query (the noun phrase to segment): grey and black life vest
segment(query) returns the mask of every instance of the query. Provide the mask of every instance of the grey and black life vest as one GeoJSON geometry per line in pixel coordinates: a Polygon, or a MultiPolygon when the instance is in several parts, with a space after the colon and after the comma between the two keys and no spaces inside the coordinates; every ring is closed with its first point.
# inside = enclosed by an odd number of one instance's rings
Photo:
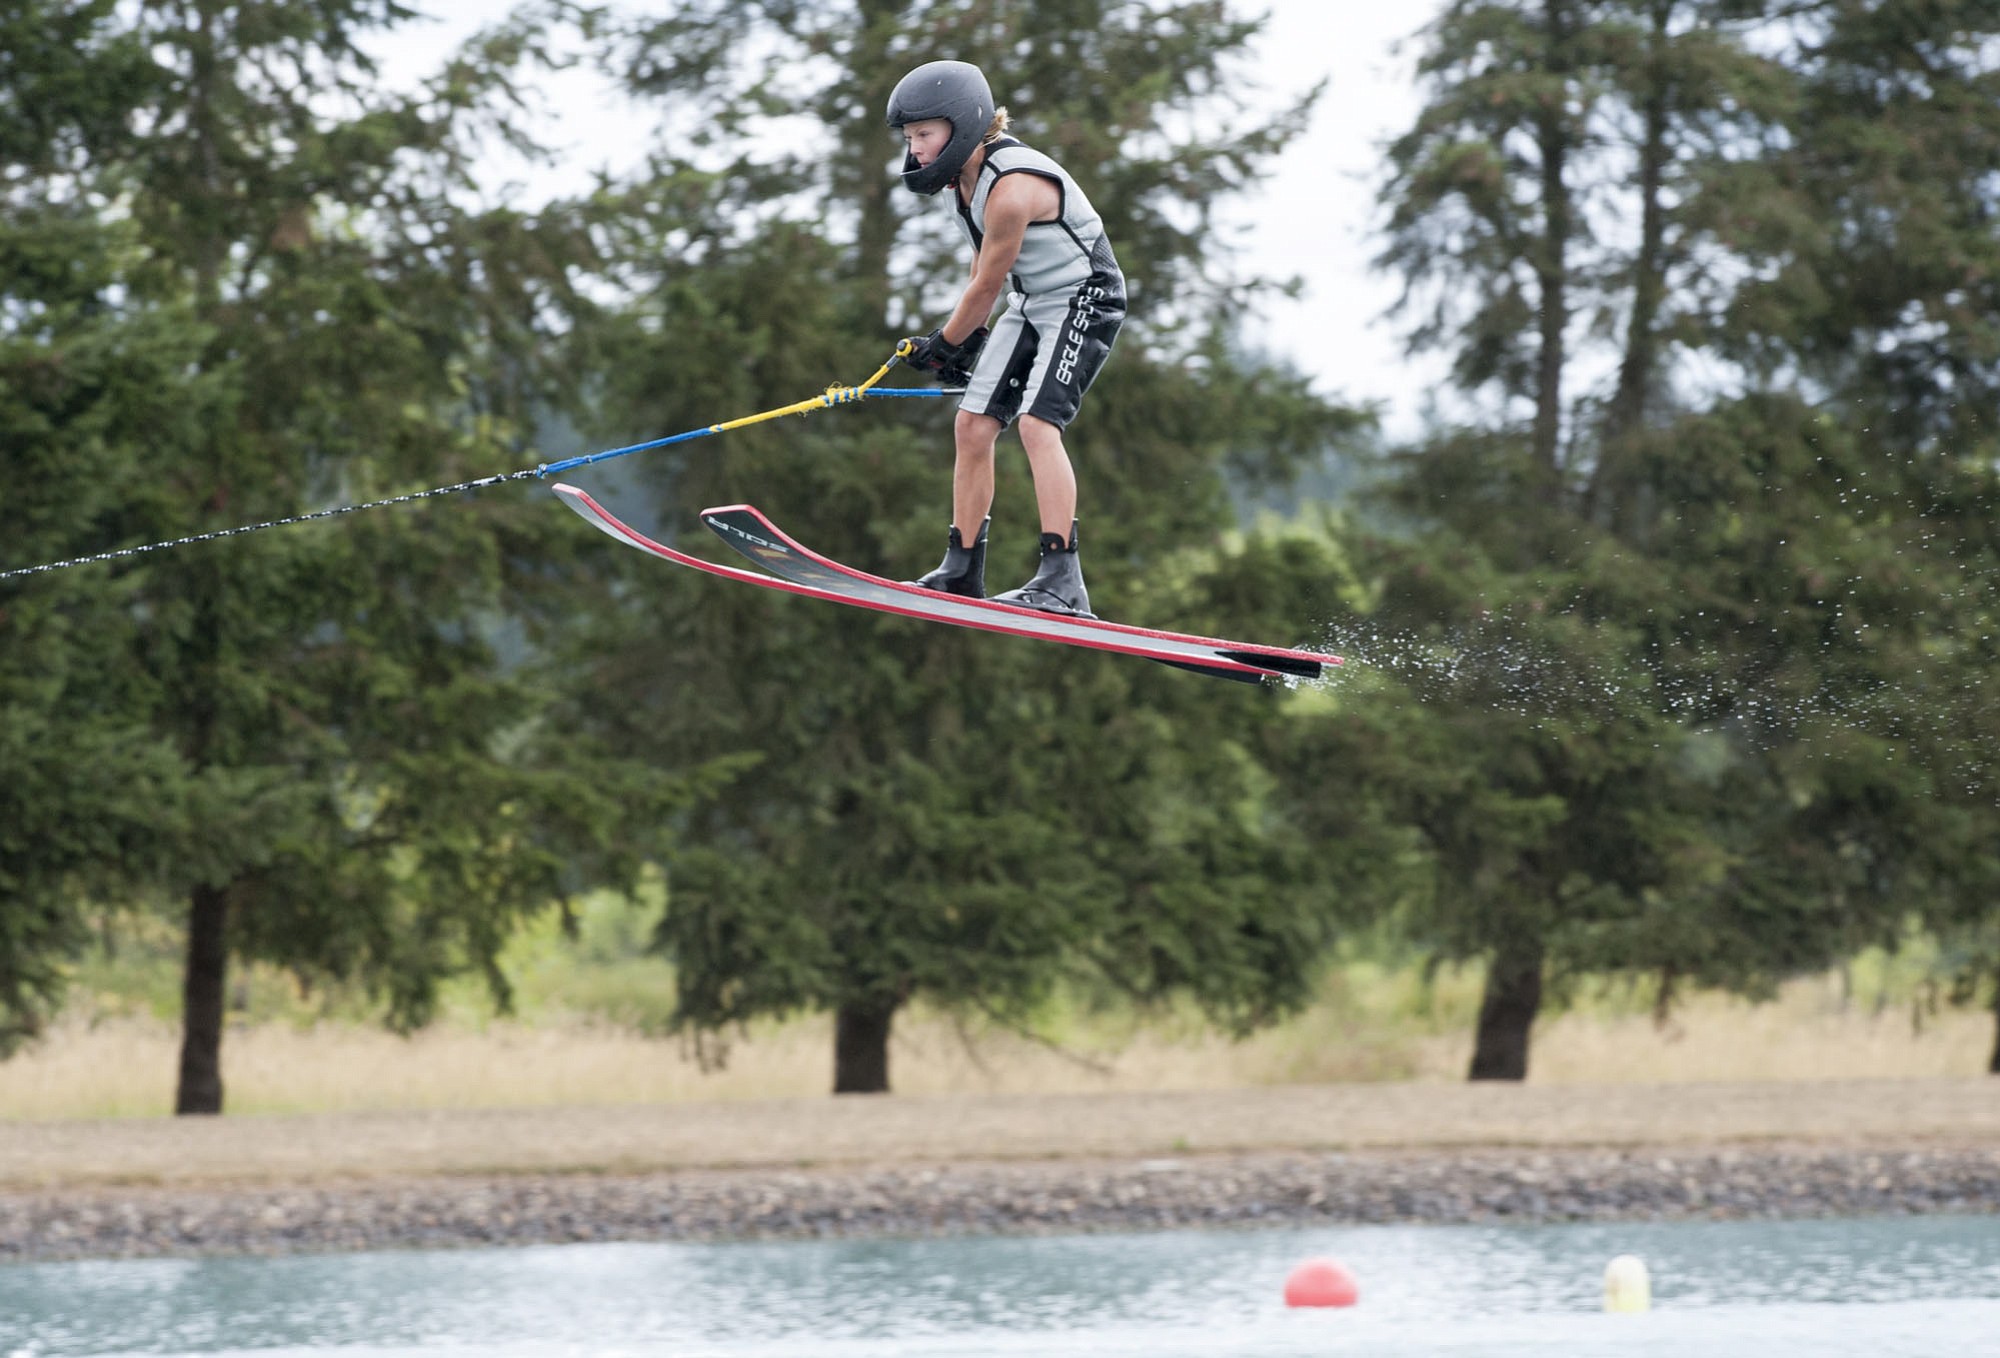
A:
{"type": "Polygon", "coordinates": [[[988,144],[970,203],[958,202],[958,221],[976,251],[985,235],[985,210],[992,187],[1005,174],[1033,173],[1054,181],[1060,190],[1061,206],[1056,220],[1030,223],[1010,277],[1014,290],[1027,298],[1072,291],[1093,282],[1111,296],[1124,297],[1124,282],[1100,217],[1076,182],[1051,158],[1009,137],[988,144]]]}

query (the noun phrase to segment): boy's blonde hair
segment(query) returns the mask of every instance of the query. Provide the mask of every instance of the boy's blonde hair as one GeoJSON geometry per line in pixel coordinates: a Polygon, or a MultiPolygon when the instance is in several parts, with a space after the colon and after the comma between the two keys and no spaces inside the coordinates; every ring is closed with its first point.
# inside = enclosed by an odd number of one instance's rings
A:
{"type": "Polygon", "coordinates": [[[982,142],[990,145],[1005,135],[1011,124],[1009,112],[1004,106],[996,107],[994,115],[983,135],[982,142]]]}

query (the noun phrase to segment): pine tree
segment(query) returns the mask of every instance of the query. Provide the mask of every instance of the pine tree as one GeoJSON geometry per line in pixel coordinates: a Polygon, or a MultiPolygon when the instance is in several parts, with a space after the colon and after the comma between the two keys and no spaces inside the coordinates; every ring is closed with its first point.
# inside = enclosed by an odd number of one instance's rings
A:
{"type": "MultiPolygon", "coordinates": [[[[4,568],[15,569],[96,550],[124,487],[124,466],[171,398],[180,349],[169,324],[132,324],[104,297],[135,247],[129,231],[97,219],[82,171],[92,157],[124,140],[122,112],[147,79],[143,51],[110,22],[110,4],[17,5],[0,23],[0,323],[0,520],[5,526],[4,568]]],[[[39,1033],[63,1000],[66,961],[80,940],[79,903],[88,893],[121,891],[153,861],[173,815],[178,768],[172,752],[148,733],[142,716],[149,689],[121,663],[116,640],[135,601],[130,590],[98,588],[74,573],[20,578],[0,586],[0,840],[0,1057],[39,1033]]]]}
{"type": "MultiPolygon", "coordinates": [[[[894,1018],[916,998],[1020,1025],[1067,975],[1148,1000],[1181,991],[1238,1032],[1300,1003],[1328,914],[1295,880],[1307,858],[1271,806],[1276,794],[1250,752],[1276,694],[1225,690],[1164,670],[673,579],[642,562],[623,613],[607,623],[585,713],[616,743],[674,763],[754,749],[763,762],[689,823],[695,851],[677,857],[659,943],[679,969],[678,1023],[705,1038],[761,1013],[833,1012],[836,1092],[885,1090],[894,1018]]],[[[1294,114],[1196,144],[1167,136],[1168,114],[1194,106],[1233,69],[1252,29],[1203,5],[691,5],[624,44],[619,67],[694,136],[616,204],[626,237],[614,250],[644,295],[596,339],[608,357],[607,434],[697,426],[872,369],[900,334],[929,328],[966,262],[936,203],[905,202],[882,109],[902,72],[945,51],[981,62],[1024,139],[1051,152],[1090,188],[1134,287],[1134,319],[1068,441],[1082,477],[1092,585],[1119,619],[1201,626],[1167,576],[1194,571],[1228,519],[1219,464],[1244,448],[1317,449],[1341,422],[1294,379],[1231,357],[1217,302],[1240,296],[1205,254],[1207,212],[1298,126],[1294,114]],[[788,115],[781,134],[749,135],[772,113],[788,115]],[[765,51],[754,72],[732,68],[729,55],[765,51]]],[[[909,401],[703,443],[646,464],[662,533],[682,532],[699,504],[751,498],[822,550],[897,579],[929,567],[942,545],[949,470],[948,417],[909,401]]],[[[1017,469],[1003,472],[990,569],[997,574],[1032,568],[1032,517],[1017,469]]],[[[638,484],[606,481],[636,501],[638,484]]]]}
{"type": "MultiPolygon", "coordinates": [[[[78,282],[78,308],[102,317],[121,383],[97,392],[101,409],[37,432],[35,455],[48,459],[97,420],[121,431],[103,455],[114,478],[101,494],[50,511],[66,540],[99,547],[158,541],[467,480],[520,465],[535,371],[530,346],[565,293],[564,269],[589,247],[567,219],[538,223],[462,201],[477,133],[516,134],[499,114],[516,66],[538,59],[532,22],[485,33],[424,90],[401,97],[377,92],[359,41],[408,13],[370,0],[301,9],[186,0],[100,16],[137,71],[125,85],[96,87],[108,125],[145,135],[103,138],[76,155],[78,202],[117,202],[112,263],[78,282]]],[[[545,732],[535,674],[499,651],[509,625],[531,638],[560,617],[562,516],[497,493],[180,548],[106,568],[74,586],[120,610],[89,653],[106,668],[89,694],[116,700],[106,711],[170,753],[175,785],[150,816],[142,895],[187,919],[183,1049],[176,1110],[212,1114],[223,1107],[220,1049],[231,959],[252,958],[368,986],[398,1029],[427,1021],[443,976],[482,971],[505,1003],[496,957],[515,920],[594,880],[630,878],[686,800],[680,780],[545,732]]]]}
{"type": "MultiPolygon", "coordinates": [[[[1795,36],[1804,86],[1786,153],[1777,159],[1773,210],[1754,218],[1758,284],[1745,291],[1766,332],[1743,350],[1794,367],[1817,393],[1851,453],[1839,461],[1835,519],[1845,527],[1845,550],[1822,553],[1823,593],[1858,661],[1843,692],[1853,725],[1874,738],[1881,757],[1848,773],[1848,797],[1867,806],[1866,829],[1849,829],[1849,856],[1895,884],[1901,903],[1941,940],[1955,997],[1970,1003],[1987,987],[2000,1019],[2000,914],[1994,910],[1994,846],[2000,830],[1993,776],[2000,735],[1986,690],[1995,658],[1993,621],[2000,566],[1992,524],[2000,493],[1991,410],[2000,385],[1995,173],[2000,170],[2000,18],[1978,3],[1836,0],[1795,36]]],[[[2000,1028],[1990,1068],[2000,1074],[2000,1028]]]]}
{"type": "Polygon", "coordinates": [[[1410,733],[1403,746],[1453,761],[1397,760],[1383,774],[1425,830],[1439,882],[1422,934],[1449,956],[1486,956],[1490,967],[1473,1075],[1520,1078],[1546,977],[1628,968],[1764,993],[1778,979],[1895,931],[1899,893],[1924,873],[1909,811],[1922,801],[1922,779],[1869,774],[1897,744],[1896,720],[1855,722],[1854,693],[1902,693],[1921,627],[1856,628],[1858,605],[1904,587],[1891,559],[1904,528],[1854,514],[1847,501],[1869,455],[1801,403],[1801,332],[1788,305],[1836,297],[1756,255],[1806,245],[1820,229],[1853,230],[1844,209],[1785,189],[1792,153],[1851,187],[1852,164],[1807,147],[1808,63],[1774,48],[1760,6],[1650,3],[1455,4],[1432,33],[1433,101],[1393,154],[1391,263],[1436,301],[1414,329],[1415,342],[1451,347],[1463,385],[1492,399],[1490,428],[1432,439],[1388,492],[1400,511],[1443,532],[1388,552],[1384,615],[1465,656],[1461,676],[1526,653],[1528,720],[1506,719],[1507,693],[1444,685],[1451,710],[1414,717],[1457,733],[1447,745],[1410,733]],[[1678,383],[1685,355],[1740,367],[1750,395],[1720,399],[1678,383]],[[1618,335],[1613,378],[1602,393],[1569,387],[1591,333],[1618,335]]]}
{"type": "Polygon", "coordinates": [[[1587,550],[1578,550],[1575,489],[1590,447],[1579,431],[1571,379],[1577,316],[1600,304],[1589,282],[1604,266],[1588,170],[1607,154],[1606,6],[1551,0],[1537,4],[1455,3],[1439,18],[1420,69],[1433,83],[1433,99],[1392,150],[1390,244],[1381,261],[1407,277],[1406,306],[1424,305],[1412,343],[1453,349],[1458,383],[1493,396],[1496,429],[1432,440],[1387,491],[1400,510],[1438,523],[1439,538],[1381,558],[1388,586],[1378,616],[1413,630],[1423,644],[1467,653],[1460,679],[1418,692],[1422,707],[1390,714],[1394,753],[1376,776],[1422,833],[1437,880],[1415,920],[1420,936],[1447,957],[1484,957],[1487,973],[1471,1076],[1522,1079],[1550,965],[1562,966],[1579,920],[1619,899],[1588,838],[1621,810],[1621,794],[1653,759],[1660,732],[1643,706],[1564,687],[1560,678],[1612,662],[1613,688],[1627,678],[1604,634],[1577,614],[1595,583],[1587,550]]]}

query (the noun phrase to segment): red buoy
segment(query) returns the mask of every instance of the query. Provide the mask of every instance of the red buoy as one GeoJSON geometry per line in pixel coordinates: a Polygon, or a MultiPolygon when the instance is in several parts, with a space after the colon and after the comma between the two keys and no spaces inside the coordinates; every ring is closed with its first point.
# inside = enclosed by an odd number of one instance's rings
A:
{"type": "Polygon", "coordinates": [[[1358,1300],[1358,1284],[1352,1273],[1340,1262],[1325,1258],[1308,1259],[1298,1265],[1287,1278],[1284,1291],[1285,1304],[1292,1307],[1343,1307],[1355,1305],[1358,1300]]]}

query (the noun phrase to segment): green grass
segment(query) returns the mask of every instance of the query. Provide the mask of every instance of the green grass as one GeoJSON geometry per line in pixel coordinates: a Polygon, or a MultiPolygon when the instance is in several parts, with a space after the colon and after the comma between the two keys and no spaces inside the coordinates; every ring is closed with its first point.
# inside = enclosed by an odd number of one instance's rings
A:
{"type": "MultiPolygon", "coordinates": [[[[657,882],[630,899],[610,892],[594,893],[575,903],[568,929],[558,911],[547,911],[518,932],[501,953],[500,964],[512,987],[513,1021],[530,1025],[587,1020],[654,1034],[665,1031],[673,1002],[673,970],[668,963],[645,950],[665,897],[657,882]]],[[[183,944],[178,924],[154,914],[127,912],[95,919],[92,943],[71,967],[66,1018],[87,1023],[144,1019],[177,1024],[181,1009],[183,944]]],[[[384,1006],[361,985],[305,985],[285,970],[265,964],[237,962],[230,967],[228,1010],[233,1024],[369,1024],[381,1018],[384,1006]]],[[[442,985],[439,1022],[476,1029],[501,1016],[483,978],[461,975],[442,985]]]]}
{"type": "MultiPolygon", "coordinates": [[[[664,886],[655,878],[634,898],[598,891],[575,902],[568,921],[552,909],[522,928],[506,945],[499,962],[512,988],[512,1014],[501,1015],[483,979],[456,977],[443,985],[439,1024],[474,1031],[501,1019],[528,1028],[588,1023],[655,1037],[669,1031],[674,995],[674,968],[647,948],[664,902],[664,886]]],[[[1469,1033],[1478,1012],[1482,974],[1477,966],[1446,966],[1427,972],[1421,957],[1372,939],[1342,949],[1325,964],[1314,1005],[1285,1026],[1297,1035],[1299,1077],[1311,1078],[1315,1051],[1329,1043],[1379,1052],[1380,1078],[1397,1078],[1408,1061],[1396,1053],[1400,1043],[1469,1033]]],[[[96,920],[93,943],[72,967],[67,1018],[87,1023],[132,1019],[178,1023],[183,946],[177,924],[155,915],[128,913],[96,920]]],[[[281,968],[239,963],[231,968],[228,1012],[236,1025],[371,1024],[380,1018],[383,1005],[358,985],[307,987],[281,968]]],[[[1066,989],[1045,1005],[1030,1023],[1033,1039],[1087,1053],[1115,1050],[1142,1031],[1173,1040],[1195,1040],[1205,1032],[1204,1020],[1187,1004],[1143,1011],[1066,989]]],[[[1878,1016],[1905,1010],[1917,1026],[1940,1010],[1936,945],[1915,934],[1896,950],[1870,949],[1833,974],[1837,996],[1821,1003],[1878,1016]]],[[[1563,1016],[1606,1021],[1652,1017],[1658,992],[1653,977],[1591,978],[1549,998],[1543,1021],[1563,1016]]]]}

